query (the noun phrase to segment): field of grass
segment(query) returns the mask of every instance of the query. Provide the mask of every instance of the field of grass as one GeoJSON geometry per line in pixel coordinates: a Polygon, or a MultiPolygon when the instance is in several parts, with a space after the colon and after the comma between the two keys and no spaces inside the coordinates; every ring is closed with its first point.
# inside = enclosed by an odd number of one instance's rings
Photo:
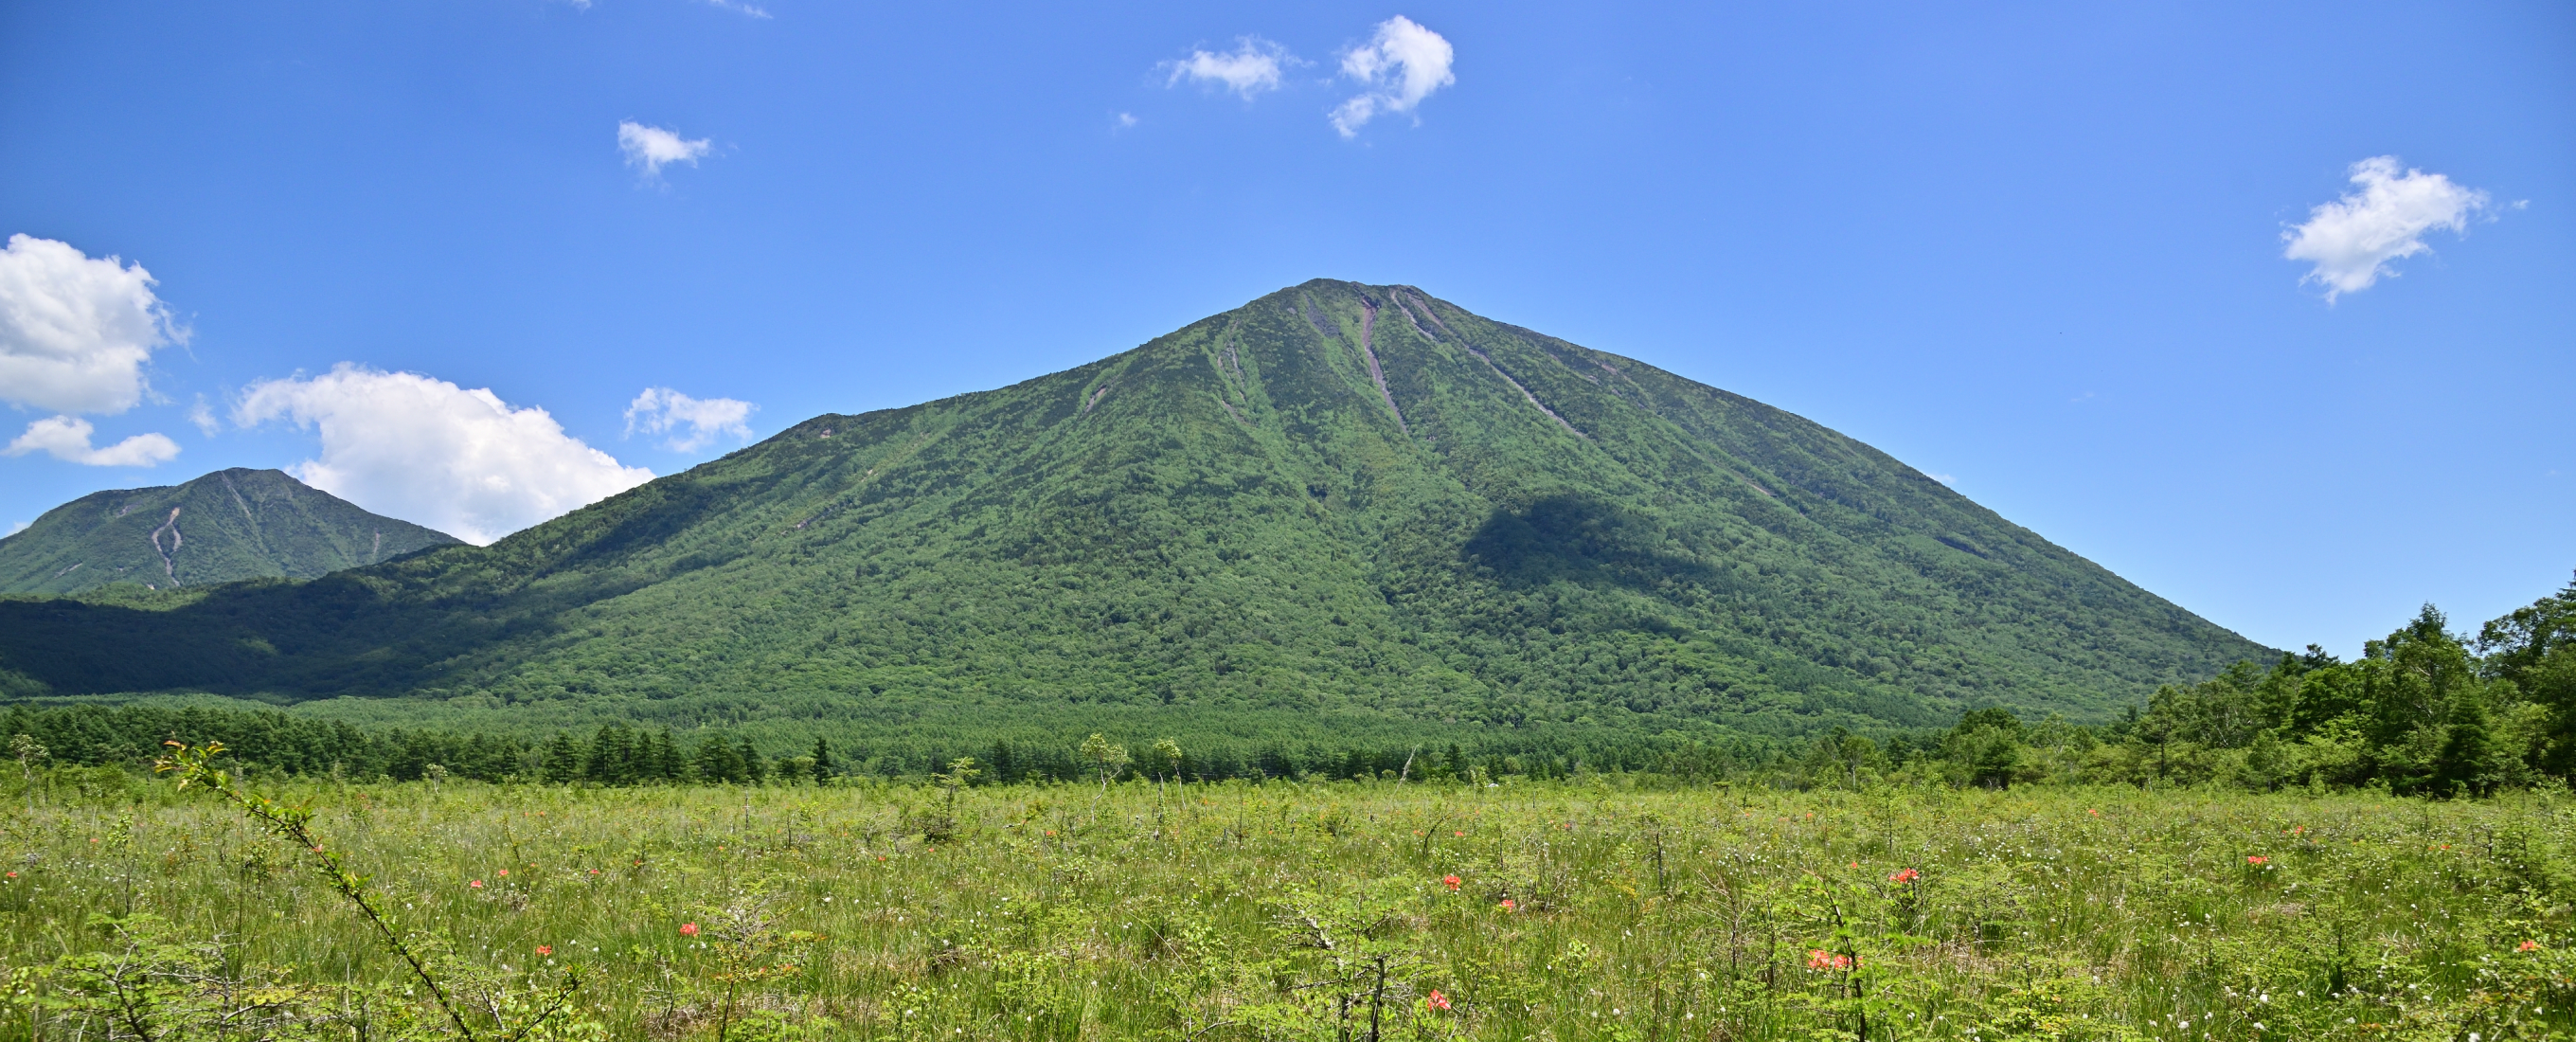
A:
{"type": "MultiPolygon", "coordinates": [[[[2133,788],[1819,792],[1657,787],[1652,778],[1601,776],[1485,787],[1370,782],[1161,785],[917,786],[578,788],[538,785],[277,783],[275,795],[313,808],[312,832],[359,874],[453,994],[476,1038],[506,1038],[489,1013],[525,1019],[572,973],[581,986],[531,1038],[1178,1039],[1966,1039],[2541,1038],[2576,1032],[2576,941],[2566,795],[2526,791],[2483,801],[2431,802],[2368,794],[2142,792],[2133,788]]],[[[462,1037],[302,849],[273,838],[223,802],[111,769],[62,769],[1,798],[0,958],[12,983],[0,1039],[462,1037]],[[229,1009],[243,1035],[207,1023],[229,1009]]]]}

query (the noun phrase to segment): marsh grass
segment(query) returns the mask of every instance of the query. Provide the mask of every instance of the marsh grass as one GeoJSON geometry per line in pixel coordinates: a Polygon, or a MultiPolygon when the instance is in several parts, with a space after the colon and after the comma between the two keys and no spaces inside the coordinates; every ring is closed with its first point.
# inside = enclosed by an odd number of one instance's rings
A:
{"type": "MultiPolygon", "coordinates": [[[[1813,1039],[2142,1039],[2562,1037],[2576,1024],[2565,796],[2541,792],[2442,804],[2363,793],[2256,795],[2103,788],[1793,792],[1628,788],[1601,777],[1585,783],[1108,785],[591,788],[493,785],[280,783],[270,794],[314,810],[312,824],[405,926],[430,938],[473,993],[503,1001],[576,971],[584,982],[557,1037],[961,1039],[1813,1039]]],[[[0,1039],[120,1038],[97,960],[156,944],[198,977],[159,979],[171,1019],[244,987],[276,1000],[246,1037],[437,1038],[449,1031],[360,913],[254,822],[156,783],[90,774],[7,793],[0,948],[12,989],[0,1039]]]]}

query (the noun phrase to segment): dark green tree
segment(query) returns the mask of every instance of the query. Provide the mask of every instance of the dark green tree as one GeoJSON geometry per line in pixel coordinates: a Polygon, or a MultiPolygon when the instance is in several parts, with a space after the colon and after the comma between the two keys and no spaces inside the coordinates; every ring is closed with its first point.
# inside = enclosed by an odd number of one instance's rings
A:
{"type": "Polygon", "coordinates": [[[812,779],[816,785],[828,784],[834,776],[838,773],[826,739],[818,735],[811,755],[812,763],[811,767],[812,779]]]}
{"type": "Polygon", "coordinates": [[[579,780],[583,772],[584,754],[579,744],[568,733],[559,732],[545,745],[541,767],[541,777],[547,783],[564,784],[579,780]]]}

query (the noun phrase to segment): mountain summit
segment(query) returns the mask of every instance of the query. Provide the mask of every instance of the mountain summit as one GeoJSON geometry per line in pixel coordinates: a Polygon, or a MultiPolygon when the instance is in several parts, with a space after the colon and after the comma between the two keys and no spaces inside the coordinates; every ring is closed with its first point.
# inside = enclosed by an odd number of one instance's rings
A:
{"type": "Polygon", "coordinates": [[[160,604],[0,604],[0,666],[29,691],[219,690],[290,697],[399,693],[487,705],[566,699],[598,712],[677,722],[785,716],[883,723],[1093,712],[1206,714],[1507,727],[1557,722],[1658,729],[1719,725],[1781,734],[1834,723],[1929,725],[1987,703],[2096,719],[2165,683],[2200,679],[2239,659],[2272,654],[2009,522],[1879,451],[1796,416],[1634,361],[1472,314],[1413,288],[1319,280],[1275,293],[1101,361],[996,390],[861,415],[829,415],[482,548],[459,545],[307,583],[227,587],[160,604]]]}
{"type": "Polygon", "coordinates": [[[382,561],[422,548],[458,542],[451,536],[414,524],[374,514],[277,471],[235,468],[211,473],[180,485],[97,492],[47,512],[23,531],[0,540],[0,593],[80,593],[119,581],[159,589],[267,577],[307,578],[382,561]]]}

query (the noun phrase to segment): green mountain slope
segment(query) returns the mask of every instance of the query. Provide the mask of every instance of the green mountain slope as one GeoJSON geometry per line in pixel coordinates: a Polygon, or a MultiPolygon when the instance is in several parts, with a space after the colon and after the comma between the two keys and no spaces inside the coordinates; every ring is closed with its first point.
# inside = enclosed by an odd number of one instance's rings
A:
{"type": "Polygon", "coordinates": [[[1803,419],[1633,361],[1483,318],[1409,288],[1317,281],[1277,293],[1099,362],[1004,388],[901,409],[814,418],[759,444],[481,548],[456,546],[308,583],[257,584],[112,603],[0,603],[0,665],[24,693],[195,689],[289,697],[394,693],[480,706],[565,699],[594,711],[676,722],[798,716],[858,727],[1106,712],[1516,726],[1557,720],[1623,728],[1799,731],[1831,722],[1929,724],[1987,702],[2089,717],[2265,650],[2044,541],[1882,453],[1803,419]]]}
{"type": "Polygon", "coordinates": [[[121,581],[156,588],[201,586],[262,577],[308,578],[379,562],[426,547],[457,543],[453,537],[411,523],[376,515],[277,471],[235,468],[211,473],[180,485],[97,492],[47,512],[27,529],[0,540],[0,593],[74,594],[121,581]]]}

